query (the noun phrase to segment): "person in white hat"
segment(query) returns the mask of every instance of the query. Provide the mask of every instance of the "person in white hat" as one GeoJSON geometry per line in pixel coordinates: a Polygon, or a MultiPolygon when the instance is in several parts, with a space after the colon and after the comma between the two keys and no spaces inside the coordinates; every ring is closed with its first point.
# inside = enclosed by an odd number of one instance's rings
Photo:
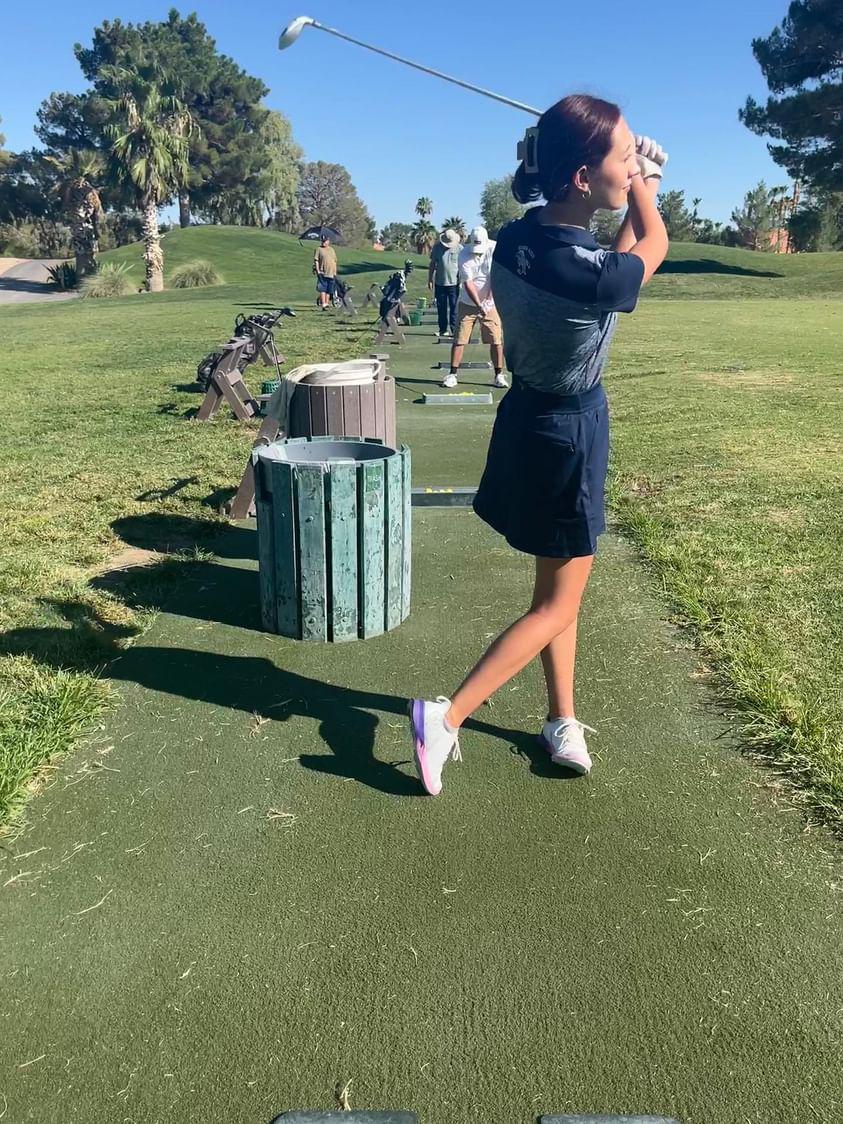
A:
{"type": "Polygon", "coordinates": [[[428,281],[428,288],[434,290],[438,315],[439,337],[454,335],[456,328],[456,313],[459,284],[459,258],[462,246],[459,236],[454,229],[448,228],[441,233],[430,254],[428,281]]]}
{"type": "Polygon", "coordinates": [[[457,305],[457,329],[451,353],[450,371],[442,380],[442,387],[453,388],[458,385],[458,372],[465,345],[469,342],[475,323],[479,322],[481,341],[488,344],[494,373],[493,386],[506,389],[508,383],[503,372],[503,339],[501,322],[494,304],[490,279],[495,242],[489,238],[486,228],[478,225],[472,231],[467,244],[459,258],[460,287],[457,305]]]}

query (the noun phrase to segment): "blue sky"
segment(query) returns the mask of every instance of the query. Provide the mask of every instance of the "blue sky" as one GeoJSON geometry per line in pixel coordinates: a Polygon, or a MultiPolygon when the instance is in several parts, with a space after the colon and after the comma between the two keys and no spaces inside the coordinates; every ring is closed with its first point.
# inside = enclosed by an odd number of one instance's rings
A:
{"type": "MultiPolygon", "coordinates": [[[[464,91],[309,28],[288,52],[277,52],[279,28],[302,13],[355,36],[542,109],[568,92],[583,91],[618,101],[634,131],[654,135],[670,153],[664,184],[703,198],[699,213],[723,222],[762,177],[770,187],[788,180],[767,154],[766,142],[741,126],[736,114],[748,94],[764,100],[767,89],[751,51],[751,38],[768,34],[786,15],[787,0],[709,0],[705,5],[652,0],[642,5],[617,1],[520,4],[495,0],[476,6],[436,0],[400,5],[362,0],[317,3],[310,0],[200,0],[177,6],[184,14],[196,10],[221,49],[271,88],[267,103],[287,114],[307,158],[343,163],[380,227],[388,221],[412,221],[415,200],[423,193],[435,201],[434,222],[456,213],[470,224],[476,221],[482,183],[515,169],[515,143],[530,120],[525,114],[464,91]]],[[[38,105],[53,90],[85,88],[72,48],[75,41],[90,43],[93,28],[107,18],[134,22],[164,18],[172,3],[165,0],[46,0],[16,4],[6,0],[0,13],[0,127],[13,151],[36,143],[32,130],[38,105]]]]}

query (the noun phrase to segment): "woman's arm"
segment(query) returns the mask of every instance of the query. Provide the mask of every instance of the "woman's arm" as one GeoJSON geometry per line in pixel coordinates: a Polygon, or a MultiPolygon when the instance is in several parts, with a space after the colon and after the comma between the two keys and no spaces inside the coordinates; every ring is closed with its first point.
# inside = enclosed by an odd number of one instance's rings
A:
{"type": "MultiPolygon", "coordinates": [[[[630,191],[630,205],[610,249],[619,252],[628,252],[636,242],[642,238],[644,233],[637,210],[632,205],[632,197],[630,191]]],[[[654,199],[657,194],[660,186],[660,178],[652,177],[643,182],[654,199]]]]}
{"type": "Polygon", "coordinates": [[[627,250],[644,261],[644,272],[642,286],[647,283],[666,257],[669,242],[665,226],[655,202],[659,181],[657,177],[648,178],[645,182],[639,174],[632,178],[629,199],[629,223],[636,238],[627,250]]]}

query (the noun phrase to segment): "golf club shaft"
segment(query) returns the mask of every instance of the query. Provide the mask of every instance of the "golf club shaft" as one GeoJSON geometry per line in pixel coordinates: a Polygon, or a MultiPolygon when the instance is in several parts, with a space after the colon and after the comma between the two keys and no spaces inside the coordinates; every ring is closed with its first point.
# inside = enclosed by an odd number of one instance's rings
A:
{"type": "Polygon", "coordinates": [[[468,90],[479,93],[494,100],[531,114],[537,117],[541,116],[542,111],[530,106],[453,77],[362,41],[322,24],[317,21],[313,21],[312,26],[325,31],[337,37],[428,74],[439,78],[468,90]]]}

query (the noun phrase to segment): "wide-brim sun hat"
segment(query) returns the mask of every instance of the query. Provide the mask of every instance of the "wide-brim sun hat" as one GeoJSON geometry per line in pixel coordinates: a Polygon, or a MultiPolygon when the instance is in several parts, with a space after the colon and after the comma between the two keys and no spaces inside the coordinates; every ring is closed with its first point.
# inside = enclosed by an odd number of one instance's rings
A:
{"type": "Polygon", "coordinates": [[[460,239],[458,233],[452,228],[448,228],[440,234],[439,242],[447,249],[453,249],[460,245],[460,239]]]}

